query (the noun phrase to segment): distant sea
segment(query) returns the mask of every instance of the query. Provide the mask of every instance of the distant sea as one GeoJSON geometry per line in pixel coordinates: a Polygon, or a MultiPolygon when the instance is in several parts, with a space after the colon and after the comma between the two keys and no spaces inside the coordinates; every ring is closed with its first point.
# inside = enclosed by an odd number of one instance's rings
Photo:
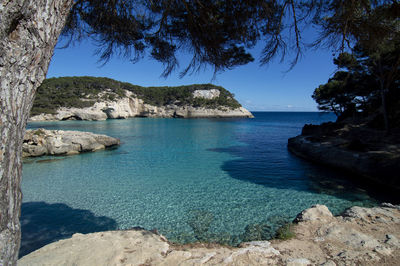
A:
{"type": "Polygon", "coordinates": [[[292,155],[287,149],[287,139],[299,135],[304,124],[309,123],[316,124],[336,120],[332,113],[301,112],[254,112],[255,119],[166,119],[136,118],[123,120],[42,122],[29,123],[28,128],[38,128],[88,131],[120,138],[121,146],[115,149],[64,157],[44,157],[24,160],[23,173],[22,239],[21,256],[53,241],[68,237],[77,232],[86,233],[98,231],[139,227],[156,230],[172,241],[183,243],[198,241],[210,241],[235,245],[242,241],[272,237],[275,230],[284,223],[290,221],[302,210],[314,204],[326,204],[335,215],[352,206],[373,206],[381,201],[380,197],[370,193],[368,189],[350,181],[341,173],[309,163],[292,155]]]}

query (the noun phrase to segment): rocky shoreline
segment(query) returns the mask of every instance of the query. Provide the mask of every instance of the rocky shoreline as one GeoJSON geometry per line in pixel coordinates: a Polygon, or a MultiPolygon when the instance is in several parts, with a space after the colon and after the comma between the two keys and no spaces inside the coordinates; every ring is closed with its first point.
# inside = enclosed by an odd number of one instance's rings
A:
{"type": "Polygon", "coordinates": [[[88,132],[55,130],[36,129],[34,130],[27,130],[24,137],[23,146],[23,157],[35,157],[47,155],[70,155],[85,152],[91,152],[99,150],[118,145],[120,144],[120,140],[105,135],[101,135],[88,132]]]}
{"type": "Polygon", "coordinates": [[[400,181],[399,177],[400,169],[400,146],[398,134],[393,133],[389,136],[382,131],[369,128],[362,123],[327,123],[319,126],[311,125],[306,125],[303,129],[302,134],[288,140],[288,149],[296,155],[307,160],[341,170],[345,171],[365,180],[370,183],[381,185],[394,190],[400,190],[400,181]]]}
{"type": "MultiPolygon", "coordinates": [[[[186,105],[169,104],[164,106],[156,106],[144,103],[144,101],[136,96],[130,91],[124,90],[125,97],[111,101],[109,100],[97,101],[93,106],[84,108],[68,107],[64,107],[58,108],[54,114],[41,114],[30,117],[30,121],[50,121],[73,120],[88,120],[93,121],[111,119],[123,119],[135,117],[168,118],[253,118],[254,116],[246,109],[242,107],[232,108],[225,106],[220,106],[216,108],[197,107],[186,105]]],[[[211,99],[217,95],[211,90],[197,90],[192,93],[198,98],[211,99]]]]}
{"type": "Polygon", "coordinates": [[[325,205],[315,205],[299,214],[294,221],[293,230],[296,236],[289,240],[256,241],[243,243],[238,247],[221,246],[216,244],[202,244],[180,245],[169,243],[165,237],[153,232],[142,230],[110,231],[88,234],[75,234],[72,238],[55,242],[46,246],[23,257],[18,261],[18,265],[292,265],[398,265],[400,261],[400,207],[389,204],[382,204],[382,206],[372,208],[352,207],[339,216],[334,217],[325,205]]]}

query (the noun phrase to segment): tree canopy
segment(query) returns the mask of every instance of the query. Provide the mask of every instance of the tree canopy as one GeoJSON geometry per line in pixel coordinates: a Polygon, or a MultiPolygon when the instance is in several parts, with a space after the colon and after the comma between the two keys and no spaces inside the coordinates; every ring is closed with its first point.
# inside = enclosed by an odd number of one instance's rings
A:
{"type": "Polygon", "coordinates": [[[400,117],[398,108],[400,101],[399,92],[400,42],[400,14],[398,1],[382,3],[378,1],[360,1],[356,3],[349,1],[348,11],[353,15],[341,14],[349,19],[339,19],[339,21],[347,21],[342,26],[330,27],[329,24],[335,25],[335,17],[337,13],[323,23],[324,33],[326,37],[335,35],[328,29],[335,29],[343,34],[348,31],[352,32],[351,39],[342,38],[342,48],[348,41],[351,53],[343,52],[334,60],[340,71],[336,72],[333,78],[329,79],[328,83],[320,86],[314,91],[313,97],[317,102],[321,110],[333,111],[341,118],[357,113],[365,116],[375,112],[383,114],[384,127],[388,132],[391,124],[400,125],[400,117]],[[361,8],[366,4],[372,4],[367,8],[361,8]]]}
{"type": "Polygon", "coordinates": [[[367,116],[375,113],[379,113],[379,109],[385,108],[388,116],[387,120],[396,126],[400,126],[400,114],[399,110],[400,102],[400,92],[399,88],[400,72],[400,44],[399,39],[393,39],[385,45],[381,45],[379,50],[372,51],[359,45],[354,46],[353,53],[343,53],[333,60],[340,70],[326,83],[316,88],[312,96],[319,105],[319,110],[333,111],[340,118],[345,118],[350,115],[359,114],[357,115],[367,116]],[[386,106],[383,106],[382,100],[384,100],[386,106]]]}
{"type": "Polygon", "coordinates": [[[135,62],[147,53],[153,58],[164,64],[165,68],[163,75],[168,75],[180,65],[177,56],[178,51],[188,52],[192,57],[191,62],[183,68],[182,75],[195,71],[208,64],[214,67],[216,72],[232,68],[255,60],[250,50],[260,41],[265,45],[260,60],[260,64],[266,64],[279,55],[283,61],[288,51],[295,51],[295,55],[292,59],[292,65],[296,63],[307,43],[302,38],[302,29],[310,25],[316,26],[320,31],[319,39],[312,41],[312,46],[326,45],[336,50],[344,51],[358,41],[369,47],[375,47],[378,41],[399,26],[388,22],[399,16],[400,4],[395,0],[241,0],[217,1],[211,0],[197,1],[155,0],[151,1],[101,0],[76,0],[63,33],[72,42],[89,36],[97,43],[101,61],[106,61],[114,54],[125,56],[135,62]]]}

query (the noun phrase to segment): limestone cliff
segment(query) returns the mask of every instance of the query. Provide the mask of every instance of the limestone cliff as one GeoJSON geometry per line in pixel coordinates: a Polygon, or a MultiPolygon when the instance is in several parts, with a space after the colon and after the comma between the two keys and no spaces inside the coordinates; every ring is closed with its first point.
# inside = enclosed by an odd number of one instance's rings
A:
{"type": "Polygon", "coordinates": [[[232,109],[228,107],[211,108],[203,107],[195,107],[187,105],[183,106],[174,105],[174,104],[163,106],[155,106],[143,103],[143,100],[132,96],[128,96],[114,101],[103,101],[97,102],[91,107],[80,108],[72,107],[62,107],[56,110],[56,114],[42,114],[33,116],[29,119],[32,121],[57,120],[94,120],[121,119],[134,117],[187,118],[202,118],[213,117],[217,118],[230,117],[245,117],[250,118],[254,116],[249,111],[242,107],[232,109]]]}
{"type": "Polygon", "coordinates": [[[221,117],[254,117],[251,113],[240,105],[226,89],[209,84],[159,88],[145,88],[103,78],[83,77],[62,78],[69,82],[71,78],[75,83],[64,85],[52,84],[38,91],[38,95],[33,108],[33,116],[29,119],[33,121],[54,120],[94,120],[117,119],[135,117],[191,118],[221,117]],[[90,78],[90,81],[85,80],[90,78]]]}

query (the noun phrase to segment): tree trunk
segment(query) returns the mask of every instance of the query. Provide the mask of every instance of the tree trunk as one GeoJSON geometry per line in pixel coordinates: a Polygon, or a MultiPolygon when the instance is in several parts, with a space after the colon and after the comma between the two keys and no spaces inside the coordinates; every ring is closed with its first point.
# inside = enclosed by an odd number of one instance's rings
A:
{"type": "Polygon", "coordinates": [[[382,109],[382,113],[384,120],[384,127],[386,134],[390,134],[390,126],[388,114],[388,110],[386,102],[386,95],[388,90],[389,89],[385,87],[385,82],[387,79],[385,78],[384,71],[383,71],[381,59],[378,59],[377,66],[378,73],[377,77],[379,81],[380,86],[380,90],[382,109]]]}
{"type": "Polygon", "coordinates": [[[390,126],[388,114],[388,110],[386,102],[386,90],[383,84],[383,81],[380,81],[381,85],[380,92],[381,96],[382,112],[384,120],[384,127],[386,134],[389,134],[390,132],[390,126]]]}
{"type": "Polygon", "coordinates": [[[21,158],[23,138],[27,121],[32,105],[36,90],[45,77],[57,40],[70,10],[73,0],[27,0],[23,1],[9,0],[2,0],[0,4],[0,127],[1,134],[0,153],[0,265],[15,265],[17,260],[20,241],[20,225],[19,221],[22,196],[20,188],[22,169],[22,163],[21,158]]]}

